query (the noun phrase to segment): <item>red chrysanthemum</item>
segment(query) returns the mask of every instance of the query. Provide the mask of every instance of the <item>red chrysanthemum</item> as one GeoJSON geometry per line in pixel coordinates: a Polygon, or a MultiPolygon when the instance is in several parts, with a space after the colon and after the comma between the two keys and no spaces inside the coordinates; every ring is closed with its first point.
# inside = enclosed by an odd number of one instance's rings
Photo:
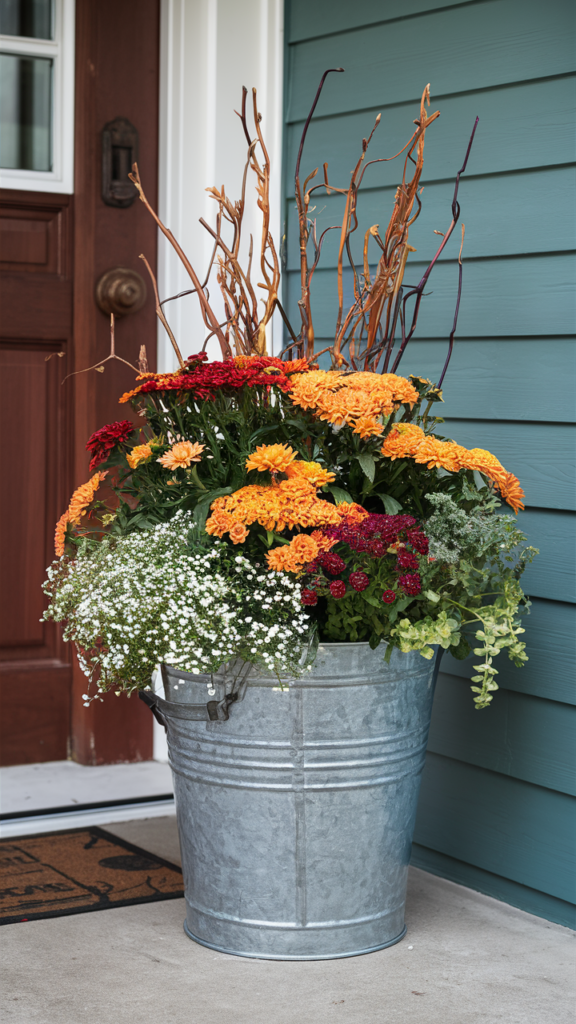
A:
{"type": "Polygon", "coordinates": [[[318,598],[317,593],[313,590],[306,588],[304,588],[301,593],[301,601],[303,605],[308,606],[314,606],[318,603],[318,598]]]}
{"type": "Polygon", "coordinates": [[[321,566],[332,575],[336,575],[344,570],[346,566],[344,560],[339,555],[331,553],[322,553],[319,560],[321,566]]]}
{"type": "Polygon", "coordinates": [[[418,530],[409,530],[406,534],[407,540],[418,553],[422,555],[427,555],[429,548],[429,541],[427,537],[418,530]]]}
{"type": "Polygon", "coordinates": [[[346,591],[346,586],[343,580],[336,580],[330,583],[329,587],[332,597],[339,599],[345,595],[346,591]]]}
{"type": "Polygon", "coordinates": [[[396,598],[396,593],[391,590],[387,590],[382,594],[382,599],[385,603],[389,604],[393,603],[396,598]]]}
{"type": "Polygon", "coordinates": [[[86,449],[91,453],[92,457],[89,468],[91,472],[107,459],[114,448],[119,444],[125,442],[133,431],[137,428],[129,420],[113,422],[101,428],[92,434],[86,445],[86,449]]]}
{"type": "Polygon", "coordinates": [[[416,555],[403,548],[398,551],[396,566],[397,569],[418,569],[419,565],[416,555]]]}
{"type": "Polygon", "coordinates": [[[366,573],[359,571],[351,573],[349,577],[349,584],[358,592],[363,592],[368,586],[370,581],[366,573]]]}
{"type": "Polygon", "coordinates": [[[398,583],[399,585],[405,593],[411,596],[415,596],[421,592],[421,577],[416,573],[407,573],[409,574],[402,575],[398,577],[398,583]]]}

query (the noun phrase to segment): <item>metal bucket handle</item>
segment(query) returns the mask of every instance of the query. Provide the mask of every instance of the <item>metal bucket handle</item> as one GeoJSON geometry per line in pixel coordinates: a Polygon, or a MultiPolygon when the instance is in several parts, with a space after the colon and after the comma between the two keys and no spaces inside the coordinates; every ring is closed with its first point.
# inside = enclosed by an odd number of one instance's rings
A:
{"type": "Polygon", "coordinates": [[[238,693],[227,694],[221,701],[210,701],[205,704],[186,704],[167,701],[155,694],[150,690],[141,690],[138,697],[149,707],[159,724],[166,728],[166,716],[183,720],[187,720],[221,722],[229,719],[229,706],[238,700],[238,693]]]}

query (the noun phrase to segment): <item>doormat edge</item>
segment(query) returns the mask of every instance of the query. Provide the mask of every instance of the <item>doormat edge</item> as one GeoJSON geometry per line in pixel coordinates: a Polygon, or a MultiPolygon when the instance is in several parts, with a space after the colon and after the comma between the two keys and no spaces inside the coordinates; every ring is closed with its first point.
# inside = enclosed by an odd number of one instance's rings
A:
{"type": "MultiPolygon", "coordinates": [[[[25,917],[20,915],[12,915],[0,916],[0,926],[29,922],[114,909],[148,903],[162,902],[171,899],[183,899],[185,894],[183,888],[182,891],[153,894],[149,896],[116,901],[110,905],[88,905],[80,907],[63,909],[58,911],[32,912],[25,917]]],[[[182,870],[180,866],[134,844],[99,826],[86,826],[63,830],[55,830],[39,834],[8,837],[0,840],[0,849],[4,843],[9,844],[25,841],[82,833],[96,834],[118,846],[136,854],[154,858],[158,865],[166,867],[182,875],[182,870]]]]}

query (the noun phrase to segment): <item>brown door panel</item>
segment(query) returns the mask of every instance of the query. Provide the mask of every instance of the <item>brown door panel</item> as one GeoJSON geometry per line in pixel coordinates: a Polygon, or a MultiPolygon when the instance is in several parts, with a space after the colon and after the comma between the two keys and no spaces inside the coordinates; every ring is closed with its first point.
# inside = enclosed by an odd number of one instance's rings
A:
{"type": "MultiPolygon", "coordinates": [[[[119,265],[142,271],[141,252],[156,267],[156,227],[139,201],[127,208],[106,206],[102,198],[102,129],[117,117],[127,118],[139,134],[139,165],[148,196],[156,204],[158,138],[159,0],[81,0],[76,6],[75,195],[71,196],[9,190],[0,191],[0,355],[3,377],[3,480],[11,482],[2,503],[0,536],[2,571],[1,673],[2,714],[0,763],[9,764],[73,757],[86,765],[145,759],[152,756],[152,718],[138,700],[111,696],[84,709],[82,697],[88,683],[54,625],[39,622],[46,599],[39,588],[53,555],[53,526],[67,506],[72,490],[89,478],[86,442],[91,432],[109,421],[134,417],[117,399],[134,385],[134,372],[119,362],[107,362],[104,373],[80,372],[109,353],[109,322],[94,303],[96,282],[102,273],[119,265]],[[63,377],[75,371],[75,375],[62,386],[63,377]]],[[[141,344],[146,345],[150,369],[155,369],[156,320],[151,289],[141,310],[117,322],[117,353],[136,366],[141,344]]]]}

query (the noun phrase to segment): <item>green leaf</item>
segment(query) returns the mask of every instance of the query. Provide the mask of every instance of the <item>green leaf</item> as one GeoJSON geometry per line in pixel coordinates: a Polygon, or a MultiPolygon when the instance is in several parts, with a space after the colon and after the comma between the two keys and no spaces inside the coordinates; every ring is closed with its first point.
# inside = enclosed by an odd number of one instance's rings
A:
{"type": "Polygon", "coordinates": [[[434,603],[436,603],[440,600],[440,596],[432,590],[426,590],[423,595],[429,600],[434,603]]]}
{"type": "Polygon", "coordinates": [[[203,496],[198,502],[194,510],[193,517],[194,526],[203,530],[212,502],[219,497],[231,493],[232,487],[227,487],[215,490],[203,496]]]}
{"type": "Polygon", "coordinates": [[[356,458],[365,474],[371,483],[374,482],[376,465],[373,455],[367,453],[363,453],[356,456],[356,458]]]}
{"type": "Polygon", "coordinates": [[[374,492],[383,502],[386,514],[395,515],[402,509],[401,503],[391,496],[385,493],[379,492],[374,492]]]}
{"type": "Polygon", "coordinates": [[[328,485],[328,490],[333,496],[337,504],[342,503],[353,503],[353,499],[347,491],[337,486],[328,485]]]}

